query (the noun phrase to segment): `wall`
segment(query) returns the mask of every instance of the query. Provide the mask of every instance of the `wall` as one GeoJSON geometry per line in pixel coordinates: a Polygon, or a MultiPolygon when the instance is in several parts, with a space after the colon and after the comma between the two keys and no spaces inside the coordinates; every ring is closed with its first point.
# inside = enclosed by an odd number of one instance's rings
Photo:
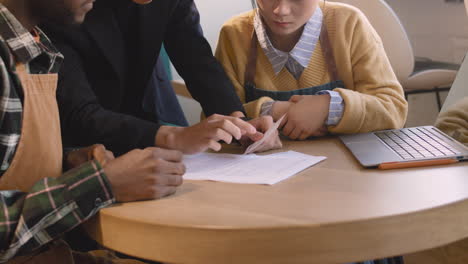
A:
{"type": "Polygon", "coordinates": [[[219,32],[223,23],[233,16],[240,13],[245,12],[251,9],[250,0],[194,0],[197,6],[201,15],[201,23],[206,37],[214,49],[217,43],[219,32]]]}
{"type": "Polygon", "coordinates": [[[447,3],[443,0],[387,0],[387,2],[397,13],[406,29],[412,43],[416,56],[428,57],[432,59],[436,60],[460,63],[465,54],[468,50],[468,19],[463,3],[447,3]]]}
{"type": "MultiPolygon", "coordinates": [[[[201,24],[203,28],[205,36],[211,45],[214,53],[216,46],[220,29],[224,22],[233,16],[251,9],[250,0],[194,0],[199,10],[201,17],[201,24]]],[[[197,123],[199,120],[201,109],[199,104],[193,100],[187,100],[189,99],[179,97],[180,102],[189,123],[192,124],[197,123]]],[[[172,70],[174,79],[180,79],[180,77],[175,70],[172,70]]]]}
{"type": "MultiPolygon", "coordinates": [[[[214,53],[217,43],[220,30],[225,21],[234,16],[243,12],[250,10],[251,8],[250,0],[194,0],[196,4],[200,14],[201,19],[201,23],[205,37],[206,37],[212,48],[214,53]]],[[[180,77],[174,70],[174,79],[180,79],[180,77]]]]}
{"type": "MultiPolygon", "coordinates": [[[[387,3],[395,10],[406,29],[413,46],[414,51],[416,56],[427,57],[435,60],[460,63],[468,50],[468,19],[463,3],[447,3],[443,0],[387,0],[387,3]]],[[[438,114],[438,110],[434,94],[421,94],[409,96],[409,110],[407,126],[433,125],[438,114]]],[[[442,93],[442,99],[444,99],[447,93],[442,93]]]]}

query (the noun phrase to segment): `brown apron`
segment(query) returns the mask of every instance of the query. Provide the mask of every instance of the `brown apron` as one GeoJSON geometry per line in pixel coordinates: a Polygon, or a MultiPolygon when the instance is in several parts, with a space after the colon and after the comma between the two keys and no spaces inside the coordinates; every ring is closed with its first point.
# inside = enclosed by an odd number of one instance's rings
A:
{"type": "MultiPolygon", "coordinates": [[[[23,88],[24,98],[23,105],[22,128],[20,139],[12,161],[9,168],[0,178],[0,190],[20,190],[27,193],[38,180],[47,177],[58,177],[62,175],[63,154],[58,106],[56,100],[57,74],[31,74],[27,73],[25,65],[19,64],[16,69],[23,88]]],[[[65,241],[59,239],[50,243],[33,254],[26,256],[16,257],[6,263],[13,264],[97,264],[142,264],[138,261],[119,259],[111,252],[102,250],[89,253],[73,252],[65,241]]]]}
{"type": "MultiPolygon", "coordinates": [[[[24,96],[21,134],[17,148],[9,168],[0,178],[0,190],[20,190],[26,193],[39,180],[46,177],[59,177],[62,173],[62,146],[59,115],[56,99],[57,78],[57,74],[45,74],[37,75],[27,73],[25,65],[19,64],[16,69],[22,85],[24,96]]],[[[54,246],[50,246],[51,249],[35,256],[19,257],[15,258],[7,263],[70,263],[71,259],[71,252],[65,244],[56,245],[56,241],[54,246]]]]}
{"type": "Polygon", "coordinates": [[[62,173],[63,150],[62,146],[60,124],[58,108],[56,100],[57,74],[28,74],[24,65],[17,65],[17,73],[22,83],[24,97],[21,136],[14,156],[9,168],[0,178],[0,189],[5,190],[19,190],[26,192],[39,180],[46,177],[59,177],[62,173]]]}

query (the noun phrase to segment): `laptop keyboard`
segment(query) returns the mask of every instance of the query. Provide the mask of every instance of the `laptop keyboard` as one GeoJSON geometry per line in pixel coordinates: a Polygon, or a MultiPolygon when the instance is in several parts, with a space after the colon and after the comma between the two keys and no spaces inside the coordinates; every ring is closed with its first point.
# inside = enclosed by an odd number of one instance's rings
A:
{"type": "Polygon", "coordinates": [[[442,140],[445,136],[434,130],[424,127],[416,127],[414,128],[407,128],[398,130],[377,132],[373,133],[377,136],[392,149],[403,159],[426,158],[435,158],[447,156],[458,155],[462,153],[442,140]]]}

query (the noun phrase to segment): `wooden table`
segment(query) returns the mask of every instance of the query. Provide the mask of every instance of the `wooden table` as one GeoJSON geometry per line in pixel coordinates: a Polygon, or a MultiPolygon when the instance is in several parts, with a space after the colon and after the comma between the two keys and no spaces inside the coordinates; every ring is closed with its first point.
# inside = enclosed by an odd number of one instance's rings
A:
{"type": "Polygon", "coordinates": [[[231,184],[201,181],[186,181],[176,194],[161,200],[122,204],[102,210],[87,226],[89,233],[102,245],[126,254],[142,258],[174,263],[321,263],[342,263],[405,254],[444,245],[468,237],[468,162],[445,166],[387,171],[362,168],[336,137],[305,142],[284,142],[285,148],[310,154],[328,156],[327,160],[287,180],[272,186],[231,184]]]}

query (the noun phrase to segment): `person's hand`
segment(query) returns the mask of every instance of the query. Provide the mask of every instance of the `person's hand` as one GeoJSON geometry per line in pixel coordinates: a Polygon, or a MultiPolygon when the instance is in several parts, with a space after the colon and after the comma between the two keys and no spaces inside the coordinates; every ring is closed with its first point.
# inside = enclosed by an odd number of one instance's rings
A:
{"type": "MultiPolygon", "coordinates": [[[[248,121],[251,125],[255,127],[257,131],[259,131],[256,137],[245,136],[241,138],[240,142],[243,146],[247,147],[256,141],[262,139],[265,132],[269,130],[274,124],[272,116],[262,116],[248,121]]],[[[271,135],[257,148],[255,152],[262,152],[274,149],[278,149],[282,147],[282,143],[279,137],[278,130],[275,130],[272,135],[271,135]]]]}
{"type": "MultiPolygon", "coordinates": [[[[281,117],[287,113],[290,107],[293,103],[292,102],[284,101],[274,101],[276,102],[272,105],[271,114],[272,116],[274,121],[276,121],[280,119],[281,117]]],[[[283,123],[284,125],[284,120],[283,123]]]]}
{"type": "Polygon", "coordinates": [[[219,115],[215,114],[195,125],[190,127],[174,127],[162,126],[159,130],[156,136],[156,145],[163,148],[179,150],[186,154],[193,154],[211,149],[215,151],[221,150],[221,144],[217,141],[223,141],[230,144],[234,138],[238,140],[244,135],[246,135],[254,139],[262,136],[257,133],[255,127],[239,118],[230,116],[219,115]]]}
{"type": "Polygon", "coordinates": [[[288,110],[285,124],[282,130],[283,134],[294,140],[304,140],[311,136],[322,136],[327,133],[327,129],[325,123],[329,113],[330,97],[328,94],[323,95],[310,95],[298,96],[298,95],[291,97],[290,102],[293,103],[288,110]]]}
{"type": "Polygon", "coordinates": [[[91,146],[75,150],[68,152],[65,158],[65,168],[70,169],[77,167],[84,163],[89,161],[95,159],[103,166],[109,161],[115,158],[112,152],[107,150],[102,144],[96,144],[91,146]]]}
{"type": "MultiPolygon", "coordinates": [[[[256,141],[260,140],[263,136],[263,133],[259,132],[258,130],[258,128],[256,132],[252,134],[248,133],[244,135],[243,136],[240,140],[239,140],[243,146],[242,141],[247,142],[256,141]]],[[[236,111],[232,113],[231,112],[230,116],[240,118],[244,118],[245,116],[244,112],[236,111]]],[[[255,125],[257,125],[257,122],[246,121],[251,124],[256,128],[255,125]]]]}
{"type": "Polygon", "coordinates": [[[176,187],[181,185],[183,181],[182,177],[185,172],[185,167],[182,162],[183,156],[181,152],[173,150],[168,150],[151,147],[142,150],[138,149],[129,152],[109,162],[103,167],[109,181],[115,197],[118,202],[126,202],[161,198],[175,193],[176,187]]]}
{"type": "Polygon", "coordinates": [[[239,111],[236,111],[232,113],[231,112],[230,116],[235,117],[241,118],[246,116],[245,115],[243,112],[239,111]]]}

